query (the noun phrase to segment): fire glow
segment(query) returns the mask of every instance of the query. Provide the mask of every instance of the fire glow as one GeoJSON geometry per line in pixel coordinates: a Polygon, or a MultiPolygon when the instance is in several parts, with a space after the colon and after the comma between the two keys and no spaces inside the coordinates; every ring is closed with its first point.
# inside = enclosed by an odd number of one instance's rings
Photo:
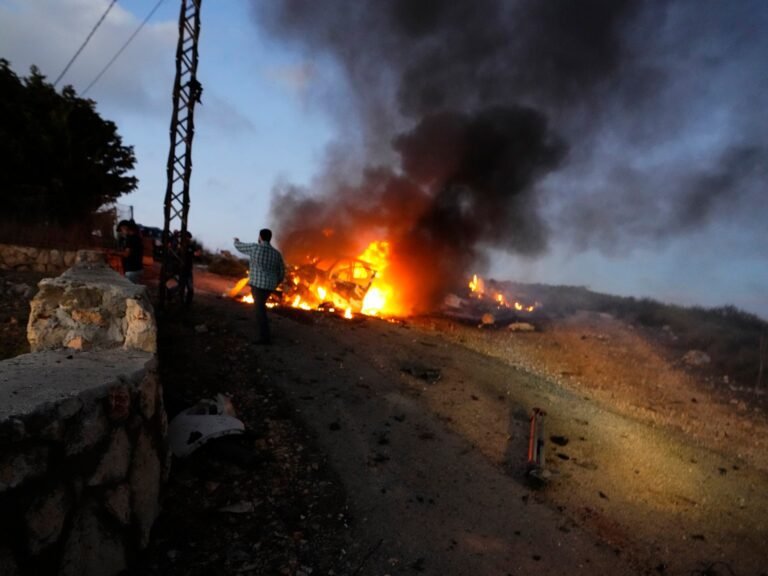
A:
{"type": "MultiPolygon", "coordinates": [[[[355,259],[341,259],[331,262],[307,258],[308,263],[300,266],[290,267],[283,283],[271,297],[267,305],[288,307],[337,313],[347,319],[353,318],[355,313],[371,316],[396,316],[404,314],[405,308],[395,297],[395,282],[389,278],[390,258],[390,244],[385,241],[373,241],[355,259]]],[[[248,283],[247,276],[236,283],[227,294],[235,299],[248,283]]],[[[253,296],[249,294],[239,298],[243,303],[253,304],[253,296]]]]}
{"type": "Polygon", "coordinates": [[[490,299],[500,308],[514,309],[519,312],[533,312],[539,305],[538,303],[530,304],[525,304],[518,301],[512,301],[503,293],[495,289],[486,292],[485,281],[475,273],[468,284],[471,297],[481,300],[490,299]]]}
{"type": "MultiPolygon", "coordinates": [[[[270,298],[269,307],[281,306],[306,310],[315,310],[336,314],[351,320],[355,314],[383,317],[408,316],[408,304],[398,299],[398,286],[403,282],[394,276],[391,264],[391,247],[388,241],[373,241],[355,258],[342,258],[326,262],[315,258],[307,258],[307,264],[290,267],[282,284],[270,298]]],[[[533,312],[539,304],[525,304],[512,299],[498,289],[487,289],[483,278],[475,274],[469,282],[469,298],[491,303],[496,307],[523,312],[533,312]]],[[[248,283],[247,277],[242,279],[229,291],[228,295],[235,299],[248,283]]],[[[244,303],[253,304],[253,296],[249,294],[238,299],[244,303]]]]}

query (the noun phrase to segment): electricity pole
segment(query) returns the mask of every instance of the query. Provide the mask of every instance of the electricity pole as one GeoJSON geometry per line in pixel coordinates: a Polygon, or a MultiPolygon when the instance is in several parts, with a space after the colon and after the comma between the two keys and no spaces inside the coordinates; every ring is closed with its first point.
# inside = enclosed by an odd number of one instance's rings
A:
{"type": "Polygon", "coordinates": [[[187,221],[190,201],[189,188],[192,166],[192,144],[194,133],[194,111],[196,103],[200,102],[202,88],[196,77],[198,61],[198,40],[200,29],[200,9],[202,0],[181,0],[179,23],[179,35],[176,56],[176,72],[173,90],[173,108],[170,129],[170,148],[167,167],[167,185],[164,204],[163,255],[158,297],[160,307],[164,307],[171,294],[181,303],[189,303],[191,293],[185,280],[186,272],[191,267],[190,256],[188,252],[187,221]],[[172,238],[172,230],[179,230],[179,238],[172,238]]]}

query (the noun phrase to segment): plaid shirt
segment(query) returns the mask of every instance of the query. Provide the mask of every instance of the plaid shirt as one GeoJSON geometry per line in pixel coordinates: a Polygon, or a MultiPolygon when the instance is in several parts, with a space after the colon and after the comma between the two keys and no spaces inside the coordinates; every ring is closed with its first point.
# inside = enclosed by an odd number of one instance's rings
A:
{"type": "Polygon", "coordinates": [[[251,243],[235,242],[234,245],[237,250],[249,256],[250,262],[249,283],[252,287],[269,290],[274,290],[283,280],[285,273],[285,266],[282,256],[279,251],[274,248],[268,243],[251,243]]]}

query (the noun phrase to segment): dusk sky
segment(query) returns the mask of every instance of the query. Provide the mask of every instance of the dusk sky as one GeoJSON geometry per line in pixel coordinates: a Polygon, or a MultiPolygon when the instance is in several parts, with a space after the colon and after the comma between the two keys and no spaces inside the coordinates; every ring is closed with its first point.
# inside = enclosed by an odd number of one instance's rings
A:
{"type": "MultiPolygon", "coordinates": [[[[273,227],[277,247],[291,220],[283,213],[308,197],[347,210],[366,194],[364,169],[385,166],[393,176],[425,190],[436,181],[423,168],[440,156],[442,142],[424,141],[448,120],[452,130],[476,136],[490,123],[503,122],[494,137],[505,138],[525,124],[538,151],[525,167],[500,167],[491,179],[473,173],[458,197],[458,208],[490,223],[474,229],[464,264],[497,279],[587,286],[596,291],[699,306],[733,305],[768,318],[768,226],[766,219],[768,167],[768,3],[761,0],[601,1],[455,1],[293,0],[289,1],[203,0],[198,77],[205,90],[196,117],[189,228],[210,249],[230,249],[232,236],[254,240],[260,227],[273,227]],[[505,181],[518,179],[518,187],[509,193],[505,181]]],[[[166,0],[124,53],[87,93],[103,117],[114,120],[125,143],[135,148],[139,188],[120,203],[133,206],[138,223],[161,227],[179,3],[166,0]]],[[[110,0],[0,0],[0,55],[23,77],[34,63],[53,82],[107,7],[110,0]]],[[[120,0],[58,86],[71,84],[80,95],[156,4],[156,0],[120,0]]]]}

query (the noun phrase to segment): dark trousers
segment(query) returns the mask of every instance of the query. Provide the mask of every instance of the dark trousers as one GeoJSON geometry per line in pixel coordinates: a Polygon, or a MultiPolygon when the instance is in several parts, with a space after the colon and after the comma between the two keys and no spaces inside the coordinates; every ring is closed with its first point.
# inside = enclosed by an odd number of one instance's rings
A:
{"type": "Polygon", "coordinates": [[[257,337],[256,342],[260,344],[266,344],[270,343],[270,332],[269,321],[267,315],[266,303],[272,291],[270,290],[252,287],[252,292],[254,300],[254,310],[256,323],[257,337]]]}

